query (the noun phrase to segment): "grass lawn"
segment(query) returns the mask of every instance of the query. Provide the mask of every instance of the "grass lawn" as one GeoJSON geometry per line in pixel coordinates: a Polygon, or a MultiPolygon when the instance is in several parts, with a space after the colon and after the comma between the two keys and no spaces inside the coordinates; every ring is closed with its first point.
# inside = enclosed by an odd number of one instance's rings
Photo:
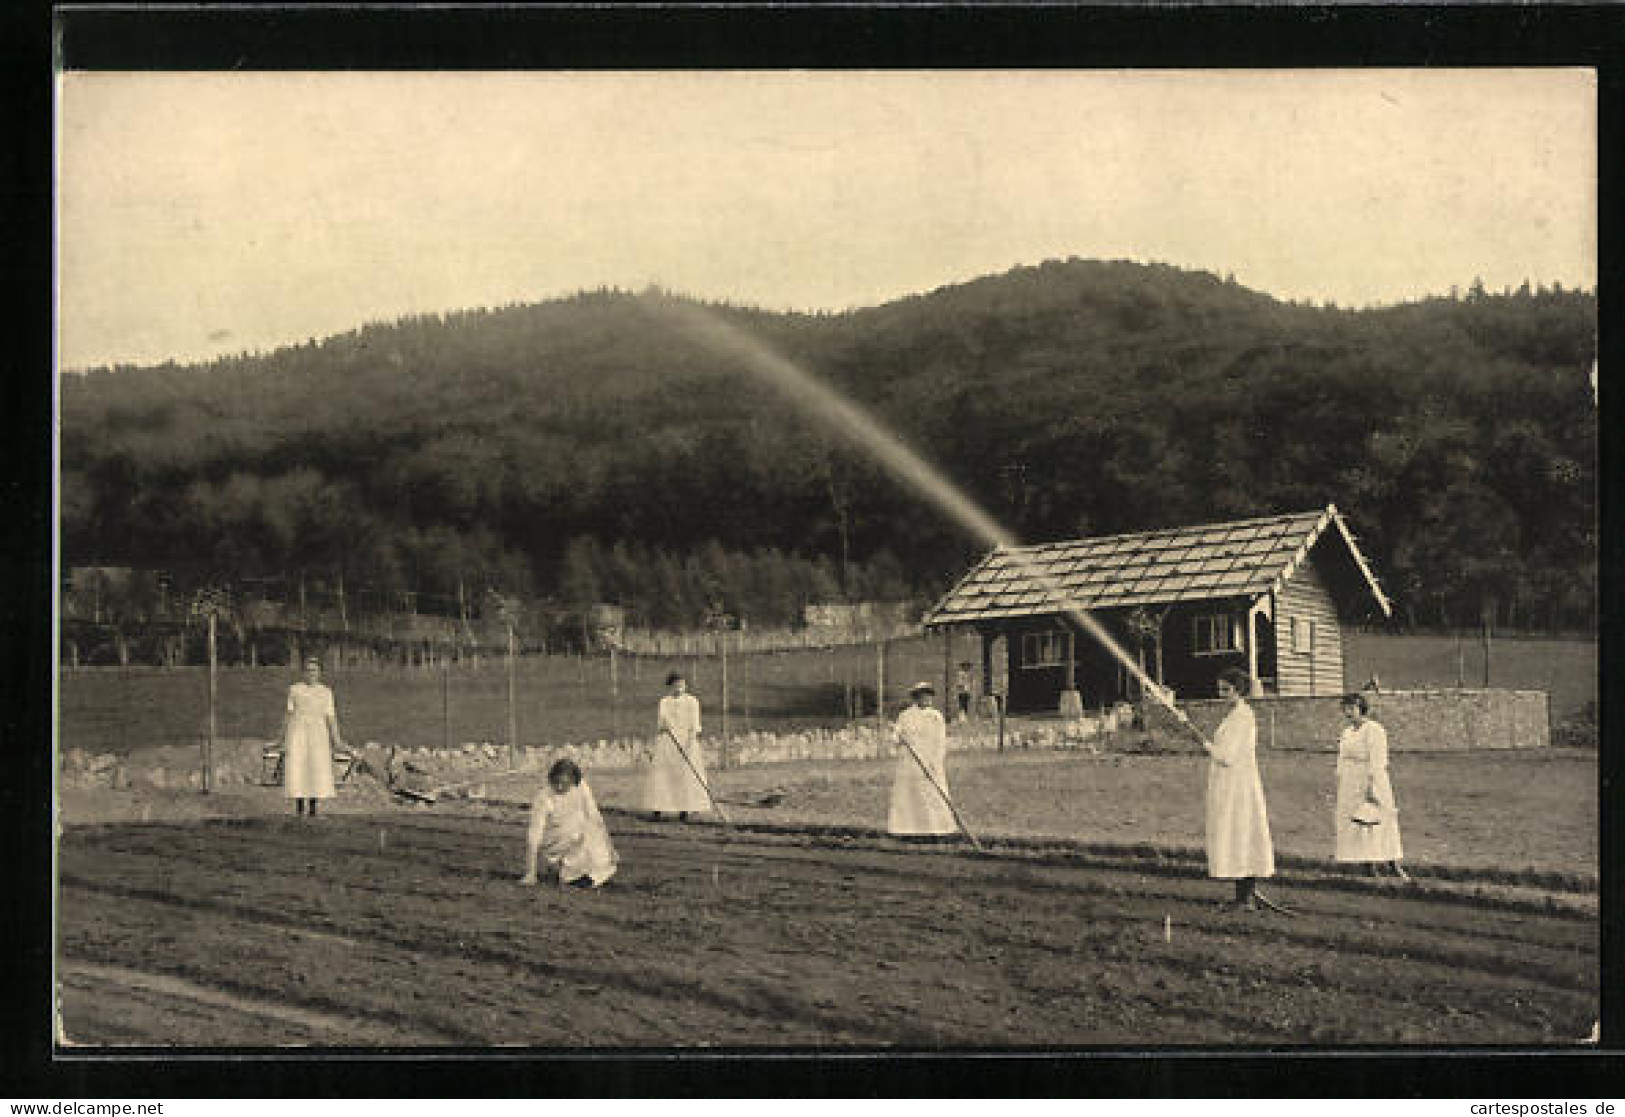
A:
{"type": "MultiPolygon", "coordinates": [[[[1553,749],[1466,753],[1395,753],[1391,763],[1407,863],[1459,867],[1492,874],[1565,874],[1596,881],[1598,854],[1598,774],[1596,753],[1553,749]]],[[[1166,850],[1203,848],[1206,759],[1195,755],[1108,755],[1096,758],[1080,752],[1036,750],[998,753],[950,753],[950,790],[971,829],[986,835],[1060,839],[1116,845],[1151,844],[1166,850]]],[[[725,798],[773,789],[785,791],[785,800],[772,809],[729,808],[736,822],[763,821],[794,825],[884,828],[895,761],[795,762],[752,766],[716,773],[718,794],[725,798]]],[[[1259,756],[1277,855],[1329,862],[1333,855],[1334,757],[1328,754],[1279,751],[1259,756]]],[[[634,808],[641,772],[606,769],[588,774],[596,795],[605,807],[634,808]]],[[[491,792],[524,798],[534,789],[522,781],[491,792]]]]}

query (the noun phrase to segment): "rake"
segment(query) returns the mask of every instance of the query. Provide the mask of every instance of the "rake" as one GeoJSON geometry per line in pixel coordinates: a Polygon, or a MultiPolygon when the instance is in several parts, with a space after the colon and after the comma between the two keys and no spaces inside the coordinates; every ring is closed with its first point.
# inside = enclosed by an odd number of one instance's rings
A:
{"type": "Polygon", "coordinates": [[[671,740],[690,771],[701,785],[718,816],[726,824],[731,825],[731,821],[720,803],[712,792],[708,782],[700,772],[681,743],[669,728],[664,728],[663,732],[671,740]]]}
{"type": "Polygon", "coordinates": [[[976,837],[969,829],[947,792],[936,779],[907,739],[899,736],[898,740],[913,758],[928,781],[941,797],[951,813],[959,829],[977,851],[982,853],[983,847],[976,837]]]}

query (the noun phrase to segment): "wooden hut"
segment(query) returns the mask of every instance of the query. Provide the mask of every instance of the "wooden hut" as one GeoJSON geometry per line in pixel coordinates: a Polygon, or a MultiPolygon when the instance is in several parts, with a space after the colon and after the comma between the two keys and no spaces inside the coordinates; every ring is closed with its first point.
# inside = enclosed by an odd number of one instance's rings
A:
{"type": "Polygon", "coordinates": [[[1091,707],[1140,697],[1140,678],[1084,629],[1079,610],[1097,620],[1150,679],[1182,696],[1211,697],[1219,670],[1236,665],[1249,672],[1255,694],[1318,695],[1339,693],[1343,687],[1342,624],[1391,614],[1391,606],[1335,504],[1321,510],[1200,526],[998,549],[985,557],[923,617],[929,629],[973,628],[981,634],[984,689],[1005,692],[1011,711],[1077,710],[1080,700],[1091,707]]]}

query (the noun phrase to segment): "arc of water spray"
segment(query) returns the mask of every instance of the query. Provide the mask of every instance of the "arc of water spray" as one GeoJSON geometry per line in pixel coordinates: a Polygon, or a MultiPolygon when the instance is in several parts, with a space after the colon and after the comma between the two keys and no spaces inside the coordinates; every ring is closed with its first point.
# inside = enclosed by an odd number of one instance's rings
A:
{"type": "Polygon", "coordinates": [[[1143,687],[1205,746],[1211,744],[1165,693],[1087,610],[1073,600],[1058,582],[1026,560],[1013,536],[894,433],[849,399],[739,327],[697,304],[663,297],[652,304],[684,332],[707,346],[739,357],[750,371],[773,386],[808,414],[881,464],[898,479],[985,543],[1002,551],[1025,575],[1043,586],[1058,602],[1061,609],[1133,675],[1143,687]]]}

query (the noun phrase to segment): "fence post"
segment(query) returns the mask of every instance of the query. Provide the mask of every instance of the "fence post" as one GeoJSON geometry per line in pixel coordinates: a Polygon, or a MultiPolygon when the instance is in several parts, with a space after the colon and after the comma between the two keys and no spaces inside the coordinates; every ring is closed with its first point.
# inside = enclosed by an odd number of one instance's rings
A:
{"type": "Polygon", "coordinates": [[[208,704],[207,735],[205,741],[201,784],[203,792],[207,793],[210,789],[212,761],[212,753],[216,736],[217,682],[217,653],[216,634],[217,618],[212,611],[207,618],[208,632],[208,657],[209,661],[208,684],[208,704]]]}
{"type": "Polygon", "coordinates": [[[884,698],[886,666],[886,639],[882,636],[876,643],[877,655],[877,682],[876,709],[875,713],[877,742],[883,738],[885,729],[884,720],[885,703],[884,698]]]}
{"type": "Polygon", "coordinates": [[[124,664],[121,668],[120,711],[120,724],[119,729],[120,751],[122,755],[128,756],[128,750],[127,727],[131,719],[130,714],[131,707],[130,694],[129,669],[128,664],[124,664]]]}
{"type": "Polygon", "coordinates": [[[438,654],[442,687],[443,748],[449,752],[451,746],[451,723],[449,714],[450,668],[451,661],[449,655],[438,654]]]}
{"type": "Polygon", "coordinates": [[[616,645],[612,642],[609,647],[609,664],[611,699],[612,735],[615,739],[619,739],[618,716],[618,666],[616,645]]]}
{"type": "Polygon", "coordinates": [[[727,650],[727,631],[725,627],[718,627],[718,636],[721,682],[721,708],[723,729],[721,747],[720,768],[727,769],[729,760],[729,684],[727,650]]]}
{"type": "Polygon", "coordinates": [[[217,671],[217,646],[216,639],[217,619],[227,606],[226,591],[216,588],[200,590],[193,600],[191,611],[193,616],[204,616],[207,624],[208,684],[207,693],[207,727],[203,745],[201,789],[205,794],[211,789],[212,753],[216,737],[217,671]]]}
{"type": "MultiPolygon", "coordinates": [[[[853,688],[852,667],[851,656],[842,664],[841,673],[845,718],[850,726],[856,722],[858,713],[856,709],[853,688]]],[[[851,646],[847,645],[844,650],[851,651],[851,646]]],[[[832,646],[832,657],[836,651],[832,646]]]]}
{"type": "Polygon", "coordinates": [[[516,656],[516,636],[513,622],[510,617],[507,627],[507,648],[508,688],[507,692],[508,718],[509,768],[514,768],[517,764],[517,722],[515,664],[516,656]]]}

